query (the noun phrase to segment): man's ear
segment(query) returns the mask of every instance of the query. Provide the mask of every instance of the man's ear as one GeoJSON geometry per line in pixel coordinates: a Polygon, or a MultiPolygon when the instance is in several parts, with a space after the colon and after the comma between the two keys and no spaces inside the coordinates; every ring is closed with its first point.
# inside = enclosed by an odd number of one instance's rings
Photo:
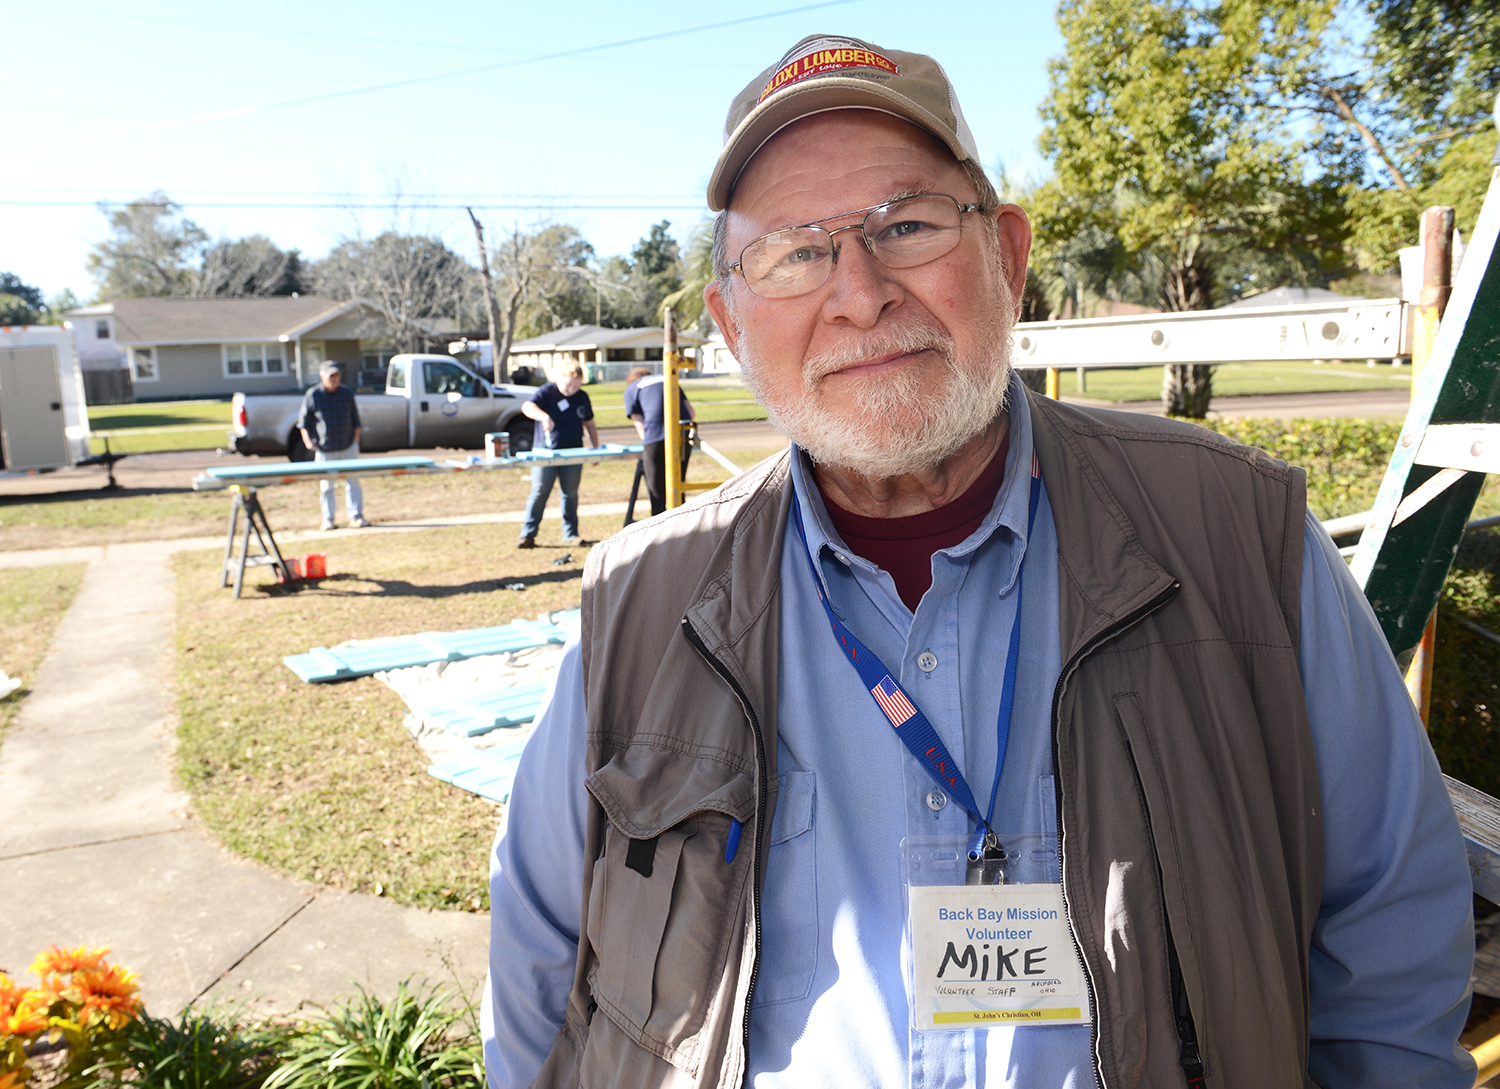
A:
{"type": "Polygon", "coordinates": [[[994,213],[998,229],[998,237],[1008,289],[1019,306],[1023,294],[1032,239],[1031,225],[1025,212],[1016,204],[1000,204],[994,213]]]}
{"type": "Polygon", "coordinates": [[[715,279],[709,282],[705,287],[703,293],[705,304],[718,327],[723,334],[731,354],[738,358],[739,328],[731,316],[728,302],[723,293],[723,281],[715,279]]]}

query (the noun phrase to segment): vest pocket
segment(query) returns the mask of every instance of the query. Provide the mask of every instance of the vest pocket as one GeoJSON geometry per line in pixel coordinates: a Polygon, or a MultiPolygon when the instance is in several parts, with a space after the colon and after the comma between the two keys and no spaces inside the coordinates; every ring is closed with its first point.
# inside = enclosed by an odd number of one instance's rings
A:
{"type": "Polygon", "coordinates": [[[767,870],[762,896],[763,943],[761,971],[751,1005],[757,1007],[803,999],[809,994],[816,971],[819,940],[814,820],[815,774],[807,771],[778,775],[778,794],[771,832],[767,870]]]}
{"type": "Polygon", "coordinates": [[[702,1057],[698,1036],[718,995],[732,938],[740,931],[746,882],[753,865],[752,835],[747,831],[732,863],[725,860],[732,818],[749,819],[754,806],[748,776],[739,775],[708,790],[702,765],[688,773],[678,757],[664,756],[664,764],[643,775],[638,753],[619,763],[608,764],[588,780],[588,788],[605,811],[604,850],[594,863],[585,930],[596,961],[588,980],[599,1011],[631,1040],[684,1071],[693,1073],[702,1057]]]}

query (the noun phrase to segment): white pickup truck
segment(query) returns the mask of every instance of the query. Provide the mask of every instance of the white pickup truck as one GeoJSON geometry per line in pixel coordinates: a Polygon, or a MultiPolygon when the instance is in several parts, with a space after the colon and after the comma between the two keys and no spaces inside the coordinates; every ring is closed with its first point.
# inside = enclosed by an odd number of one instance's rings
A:
{"type": "MultiPolygon", "coordinates": [[[[523,415],[520,407],[535,392],[531,387],[489,383],[449,356],[401,354],[390,359],[385,393],[355,394],[361,426],[360,447],[362,452],[428,448],[481,449],[486,432],[509,432],[512,451],[531,450],[535,422],[523,415]]],[[[297,425],[303,394],[233,394],[229,445],[240,454],[286,455],[292,461],[312,460],[313,454],[304,444],[297,425]]]]}

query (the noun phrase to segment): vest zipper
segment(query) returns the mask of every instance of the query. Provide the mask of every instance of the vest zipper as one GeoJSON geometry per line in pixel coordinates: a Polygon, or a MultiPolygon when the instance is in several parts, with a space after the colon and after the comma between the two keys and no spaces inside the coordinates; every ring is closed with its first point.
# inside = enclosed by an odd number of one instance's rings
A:
{"type": "Polygon", "coordinates": [[[1078,940],[1069,903],[1067,872],[1064,858],[1066,838],[1065,816],[1062,801],[1062,780],[1058,760],[1058,733],[1060,700],[1067,680],[1083,658],[1103,643],[1137,623],[1169,601],[1180,588],[1180,583],[1175,580],[1154,598],[1099,633],[1078,649],[1060,671],[1053,698],[1051,720],[1055,802],[1059,833],[1059,869],[1064,912],[1069,934],[1084,970],[1091,1014],[1090,1031],[1090,1049],[1093,1055],[1096,1079],[1100,1089],[1108,1089],[1102,1070],[1099,1047],[1097,992],[1093,972],[1078,940]]]}
{"type": "Polygon", "coordinates": [[[757,803],[755,819],[755,844],[751,885],[752,891],[751,919],[754,929],[754,953],[749,984],[742,1009],[742,1062],[741,1085],[748,1083],[749,1011],[757,983],[761,948],[761,930],[760,926],[762,853],[765,836],[763,826],[767,801],[768,762],[762,728],[747,696],[736,680],[714,656],[685,616],[681,622],[682,631],[689,642],[710,666],[729,686],[739,700],[750,723],[756,744],[757,766],[757,803]]]}

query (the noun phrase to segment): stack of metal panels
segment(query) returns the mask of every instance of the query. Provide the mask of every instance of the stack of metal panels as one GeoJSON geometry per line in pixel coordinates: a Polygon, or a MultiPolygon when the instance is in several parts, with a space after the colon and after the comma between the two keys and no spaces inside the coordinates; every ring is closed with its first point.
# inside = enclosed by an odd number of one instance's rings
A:
{"type": "Polygon", "coordinates": [[[360,641],[333,648],[315,647],[305,654],[284,656],[283,661],[300,679],[312,683],[328,682],[373,674],[377,672],[527,649],[551,643],[561,644],[577,626],[576,609],[573,616],[558,614],[550,621],[517,620],[505,625],[452,632],[429,632],[412,635],[360,641]]]}
{"type": "Polygon", "coordinates": [[[534,718],[548,686],[545,681],[511,686],[475,694],[459,696],[436,696],[412,706],[411,715],[425,725],[438,727],[465,737],[473,737],[498,728],[518,726],[534,718]]]}
{"type": "Polygon", "coordinates": [[[508,801],[515,773],[523,750],[529,738],[523,738],[490,748],[472,750],[462,756],[429,767],[428,773],[434,777],[496,802],[503,803],[508,801]]]}

